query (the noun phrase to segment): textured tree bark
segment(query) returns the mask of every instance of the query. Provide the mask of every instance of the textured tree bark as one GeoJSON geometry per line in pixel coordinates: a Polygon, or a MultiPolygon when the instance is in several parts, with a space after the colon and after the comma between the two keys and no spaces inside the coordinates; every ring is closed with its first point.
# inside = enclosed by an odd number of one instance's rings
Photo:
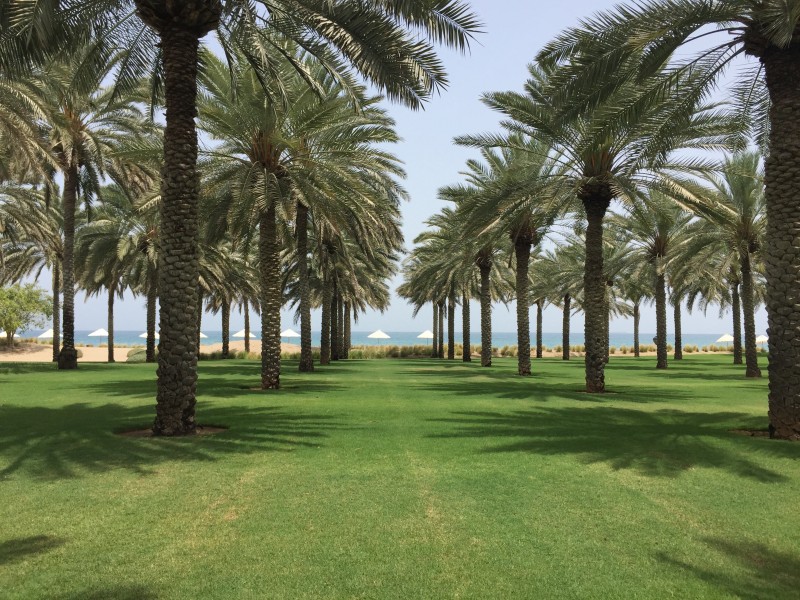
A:
{"type": "Polygon", "coordinates": [[[447,356],[448,360],[455,360],[455,333],[454,329],[455,311],[455,299],[452,294],[448,300],[448,345],[447,356]]]}
{"type": "Polygon", "coordinates": [[[742,349],[743,345],[742,338],[742,329],[741,306],[739,290],[739,283],[733,283],[731,288],[732,294],[732,305],[733,335],[734,339],[733,344],[733,364],[738,365],[743,363],[743,356],[742,349]]]}
{"type": "Polygon", "coordinates": [[[250,324],[249,301],[245,300],[243,305],[244,321],[244,350],[247,355],[251,354],[250,353],[250,324]]]}
{"type": "Polygon", "coordinates": [[[516,238],[514,246],[516,262],[516,300],[518,351],[518,375],[523,376],[531,376],[530,335],[530,328],[529,311],[530,307],[529,296],[529,270],[532,241],[526,237],[521,235],[516,238]]]}
{"type": "Polygon", "coordinates": [[[160,30],[165,82],[166,127],[164,134],[164,160],[162,178],[158,264],[159,330],[158,378],[156,416],[153,428],[154,434],[170,436],[192,434],[196,431],[195,414],[197,371],[197,357],[195,339],[195,318],[198,301],[197,284],[199,273],[198,238],[198,212],[197,135],[195,129],[199,32],[171,23],[160,30]]]}
{"type": "Polygon", "coordinates": [[[151,363],[156,362],[156,343],[155,339],[156,327],[156,315],[157,295],[155,282],[148,282],[146,309],[146,325],[147,329],[146,348],[146,362],[151,363]]]}
{"type": "Polygon", "coordinates": [[[471,348],[470,329],[471,325],[470,320],[470,308],[469,297],[465,291],[462,296],[462,362],[471,362],[471,348]]]}
{"type": "Polygon", "coordinates": [[[333,291],[331,277],[330,273],[325,273],[323,279],[323,295],[321,311],[321,338],[320,365],[326,365],[330,364],[331,350],[330,336],[331,332],[331,310],[333,291]]]}
{"type": "Polygon", "coordinates": [[[277,233],[276,212],[275,205],[271,204],[260,216],[259,233],[259,257],[261,321],[261,389],[280,389],[281,353],[280,326],[281,291],[280,268],[280,246],[277,233]]]}
{"type": "Polygon", "coordinates": [[[667,349],[666,344],[667,328],[666,305],[666,292],[665,275],[662,273],[656,275],[655,288],[656,322],[657,369],[667,369],[667,349]]]}
{"type": "Polygon", "coordinates": [[[349,354],[351,347],[351,331],[352,307],[350,301],[345,302],[343,334],[343,359],[349,359],[349,354]]]}
{"type": "Polygon", "coordinates": [[[542,329],[543,325],[543,307],[544,301],[540,298],[536,303],[537,308],[536,327],[536,358],[539,359],[543,357],[543,333],[542,329]]]}
{"type": "Polygon", "coordinates": [[[223,300],[221,309],[222,331],[222,357],[225,359],[229,358],[230,342],[230,304],[227,300],[223,300]]]}
{"type": "Polygon", "coordinates": [[[746,378],[761,378],[761,371],[758,365],[758,352],[755,327],[755,306],[750,254],[745,251],[740,253],[740,260],[742,280],[742,304],[744,323],[745,356],[746,368],[746,378]]]}
{"type": "Polygon", "coordinates": [[[443,300],[438,302],[438,315],[439,319],[438,328],[438,354],[437,358],[442,359],[444,358],[444,326],[445,304],[443,300]]]}
{"type": "Polygon", "coordinates": [[[800,325],[800,236],[796,235],[800,227],[800,205],[797,201],[797,191],[800,187],[800,121],[800,78],[796,75],[800,62],[800,44],[795,40],[787,49],[769,47],[761,57],[771,101],[769,152],[765,165],[765,175],[767,214],[767,243],[764,254],[767,284],[767,313],[769,344],[769,412],[770,436],[778,438],[800,441],[800,346],[797,342],[800,325]]]}
{"type": "Polygon", "coordinates": [[[491,269],[492,265],[490,260],[484,260],[479,265],[480,274],[481,312],[481,367],[490,367],[492,363],[492,334],[491,311],[491,269]]]}
{"type": "Polygon", "coordinates": [[[339,359],[345,359],[344,346],[344,300],[340,293],[337,300],[338,315],[337,330],[338,334],[337,339],[337,348],[339,359]]]}
{"type": "Polygon", "coordinates": [[[337,282],[334,279],[333,283],[331,303],[331,323],[330,327],[331,331],[330,339],[331,351],[331,360],[338,361],[340,357],[339,352],[340,345],[339,344],[339,295],[337,282]]]}
{"type": "Polygon", "coordinates": [[[585,369],[586,391],[592,393],[601,393],[605,391],[604,367],[605,369],[604,329],[606,306],[605,300],[606,288],[603,260],[603,218],[611,201],[600,197],[589,197],[583,201],[587,217],[586,243],[586,253],[584,279],[585,349],[585,369]]]}
{"type": "Polygon", "coordinates": [[[53,265],[52,275],[53,297],[53,339],[52,343],[53,357],[53,362],[58,362],[60,350],[61,314],[60,315],[61,307],[60,299],[61,289],[61,267],[57,258],[53,265]]]}
{"type": "Polygon", "coordinates": [[[76,161],[70,159],[69,167],[65,169],[64,174],[62,202],[64,239],[63,276],[63,320],[62,324],[63,330],[62,348],[59,353],[58,366],[59,370],[70,370],[77,369],[77,352],[74,345],[74,299],[75,293],[74,270],[74,254],[75,214],[77,198],[78,178],[78,170],[76,161]]]}
{"type": "Polygon", "coordinates": [[[114,352],[114,298],[116,286],[112,285],[108,291],[107,322],[107,329],[108,333],[107,344],[107,363],[115,363],[114,352]]]}
{"type": "Polygon", "coordinates": [[[800,205],[797,201],[797,191],[800,187],[800,172],[797,167],[800,162],[800,79],[797,75],[800,62],[800,48],[796,37],[788,48],[769,47],[760,55],[771,100],[769,153],[765,163],[765,186],[767,218],[766,246],[764,256],[766,267],[769,352],[769,416],[771,437],[800,441],[800,346],[797,342],[800,325],[800,237],[796,234],[800,228],[800,205]]]}
{"type": "Polygon", "coordinates": [[[299,372],[312,372],[314,368],[312,349],[311,318],[311,306],[308,267],[308,208],[299,200],[296,205],[297,254],[299,281],[300,305],[299,305],[301,332],[301,349],[299,367],[299,372]]]}
{"type": "Polygon", "coordinates": [[[435,301],[432,302],[433,314],[433,329],[432,352],[432,358],[438,358],[439,354],[438,346],[439,344],[439,338],[438,334],[439,328],[439,315],[438,313],[439,309],[438,305],[435,301]]]}
{"type": "Polygon", "coordinates": [[[198,281],[197,287],[198,299],[196,316],[195,333],[196,337],[195,339],[197,355],[199,361],[201,340],[200,334],[202,325],[203,303],[203,288],[198,281]]]}
{"type": "Polygon", "coordinates": [[[610,358],[610,304],[611,284],[607,282],[604,292],[604,317],[603,338],[604,362],[607,364],[610,358]]]}
{"type": "Polygon", "coordinates": [[[638,302],[633,304],[634,336],[634,356],[638,358],[640,355],[640,337],[639,333],[640,317],[640,306],[638,302]]]}
{"type": "Polygon", "coordinates": [[[564,297],[562,316],[562,360],[570,360],[570,328],[571,306],[571,296],[567,293],[564,297]]]}
{"type": "Polygon", "coordinates": [[[681,303],[680,298],[675,297],[673,303],[673,312],[675,337],[674,360],[683,360],[681,315],[681,303]]]}

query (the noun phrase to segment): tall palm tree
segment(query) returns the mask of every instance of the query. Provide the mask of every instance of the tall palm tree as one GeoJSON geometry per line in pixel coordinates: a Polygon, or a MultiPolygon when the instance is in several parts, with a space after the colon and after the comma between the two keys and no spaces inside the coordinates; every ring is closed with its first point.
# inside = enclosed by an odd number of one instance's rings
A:
{"type": "Polygon", "coordinates": [[[630,55],[641,57],[626,70],[628,79],[641,78],[685,44],[702,44],[695,55],[673,59],[673,75],[657,93],[670,92],[679,97],[675,105],[683,104],[687,96],[699,97],[717,85],[726,69],[739,56],[753,56],[756,60],[735,79],[734,94],[746,119],[755,115],[757,138],[769,149],[765,166],[767,225],[765,253],[770,357],[769,419],[771,436],[800,441],[800,387],[795,376],[800,360],[800,348],[794,344],[794,332],[800,319],[800,310],[794,300],[800,293],[800,243],[796,235],[800,214],[794,192],[800,185],[800,174],[795,167],[800,159],[800,147],[796,144],[800,131],[795,108],[800,99],[800,86],[795,76],[800,60],[797,50],[800,7],[796,0],[709,2],[702,0],[673,0],[667,3],[653,2],[621,6],[582,23],[581,29],[567,31],[546,48],[543,54],[550,60],[565,60],[580,55],[569,83],[561,86],[564,94],[596,103],[604,73],[619,67],[621,56],[630,55]],[[675,86],[675,78],[689,71],[696,73],[693,86],[675,86]],[[595,94],[580,93],[594,86],[595,94]]]}
{"type": "MultiPolygon", "coordinates": [[[[586,259],[584,281],[586,391],[593,393],[605,392],[604,370],[608,348],[605,338],[608,319],[603,260],[603,228],[604,218],[614,198],[626,203],[633,202],[642,189],[671,187],[675,173],[688,171],[701,172],[709,166],[695,157],[681,157],[676,151],[726,147],[731,141],[732,119],[721,117],[710,107],[702,107],[697,101],[680,112],[665,98],[655,97],[646,93],[660,81],[660,76],[644,82],[620,81],[611,97],[601,106],[572,118],[562,117],[565,110],[557,98],[553,66],[532,64],[524,93],[511,92],[484,94],[484,102],[510,118],[503,124],[509,131],[542,140],[559,168],[547,172],[543,182],[532,180],[537,186],[549,185],[554,188],[553,198],[559,202],[571,196],[574,214],[580,214],[585,222],[586,259]]],[[[509,138],[496,135],[459,137],[461,143],[479,146],[505,146],[509,138]]]]}
{"type": "MultiPolygon", "coordinates": [[[[61,15],[69,16],[69,24],[107,33],[112,45],[131,48],[118,78],[121,88],[147,73],[163,74],[166,120],[161,215],[163,237],[160,258],[161,345],[157,410],[154,432],[158,435],[181,435],[195,432],[196,349],[194,343],[197,302],[198,173],[197,168],[198,145],[195,124],[200,39],[215,29],[228,56],[238,47],[268,76],[274,76],[272,56],[286,53],[273,33],[277,31],[318,57],[334,73],[340,73],[344,61],[387,92],[390,97],[417,108],[433,93],[446,85],[446,76],[431,41],[464,50],[480,24],[461,1],[352,4],[342,1],[310,4],[296,0],[226,0],[192,0],[177,3],[160,0],[122,0],[110,3],[99,0],[69,0],[43,7],[23,5],[18,14],[17,39],[40,38],[42,31],[58,33],[63,29],[61,15]]],[[[287,61],[303,75],[303,67],[286,55],[287,61]]],[[[274,254],[274,247],[263,247],[265,257],[274,254]]],[[[269,215],[265,215],[265,228],[270,228],[269,215]]],[[[65,44],[50,43],[60,51],[65,44]]]]}

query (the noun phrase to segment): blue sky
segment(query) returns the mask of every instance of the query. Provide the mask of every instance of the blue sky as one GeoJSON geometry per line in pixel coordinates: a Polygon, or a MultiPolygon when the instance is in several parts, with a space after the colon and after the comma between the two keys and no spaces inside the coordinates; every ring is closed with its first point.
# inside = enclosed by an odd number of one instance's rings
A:
{"type": "MultiPolygon", "coordinates": [[[[556,3],[521,1],[473,0],[472,5],[484,24],[484,33],[477,36],[470,51],[466,55],[444,50],[440,53],[448,70],[450,85],[444,93],[432,99],[423,111],[412,111],[398,105],[386,104],[403,140],[393,151],[404,161],[408,177],[404,183],[412,199],[403,205],[404,229],[407,247],[424,228],[424,221],[444,205],[436,199],[438,187],[460,181],[459,172],[468,158],[475,156],[475,151],[452,145],[453,136],[462,134],[498,130],[499,116],[482,105],[479,98],[484,91],[520,90],[527,76],[526,66],[543,45],[565,27],[577,24],[580,18],[617,4],[611,0],[572,0],[556,3]]],[[[411,307],[395,296],[390,307],[384,314],[366,313],[354,328],[360,330],[421,331],[430,327],[431,311],[426,307],[414,320],[411,307]]],[[[105,326],[105,298],[92,298],[85,302],[80,293],[76,300],[76,329],[92,329],[105,326]]],[[[127,296],[116,308],[116,327],[123,330],[144,329],[145,313],[143,300],[127,296]]],[[[697,313],[684,316],[683,327],[686,332],[721,332],[731,330],[729,314],[721,322],[717,317],[717,310],[712,309],[707,316],[697,313]]],[[[498,305],[493,312],[493,330],[498,331],[515,331],[515,309],[513,305],[498,305]]],[[[549,308],[545,312],[544,331],[559,331],[561,315],[557,309],[549,308]]],[[[646,308],[642,318],[642,332],[655,332],[654,308],[646,308]]],[[[618,332],[632,331],[632,320],[619,319],[612,322],[611,329],[618,332]]],[[[219,317],[204,315],[204,329],[220,330],[219,317]]],[[[766,315],[762,308],[756,319],[757,332],[762,333],[766,330],[766,315]]],[[[242,315],[235,314],[231,316],[232,331],[242,327],[242,315]]],[[[293,326],[292,316],[287,312],[282,315],[282,328],[293,326]]],[[[573,331],[582,330],[582,315],[573,317],[573,331]]],[[[319,329],[319,315],[314,313],[312,329],[319,329]]],[[[478,305],[473,303],[473,315],[478,315],[478,305]]],[[[456,329],[460,330],[460,315],[457,315],[456,329]]]]}

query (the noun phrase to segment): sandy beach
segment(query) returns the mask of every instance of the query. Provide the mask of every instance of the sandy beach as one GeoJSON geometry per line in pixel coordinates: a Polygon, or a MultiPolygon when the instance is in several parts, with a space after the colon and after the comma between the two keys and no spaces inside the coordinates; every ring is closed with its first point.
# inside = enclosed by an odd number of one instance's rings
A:
{"type": "MultiPolygon", "coordinates": [[[[9,349],[4,345],[0,347],[0,362],[52,362],[52,345],[24,342],[14,343],[13,348],[9,349]]],[[[77,360],[81,362],[107,362],[108,356],[108,347],[79,347],[83,355],[77,360]]],[[[114,351],[115,362],[123,362],[127,361],[128,351],[132,348],[125,346],[115,346],[114,351]]],[[[206,345],[201,345],[201,353],[209,353],[222,350],[222,343],[206,345]]],[[[300,346],[296,344],[282,343],[282,352],[289,353],[300,352],[300,346]]],[[[244,351],[244,341],[237,340],[230,343],[230,351],[244,351]]],[[[260,352],[260,342],[256,340],[251,340],[251,352],[260,352]]]]}

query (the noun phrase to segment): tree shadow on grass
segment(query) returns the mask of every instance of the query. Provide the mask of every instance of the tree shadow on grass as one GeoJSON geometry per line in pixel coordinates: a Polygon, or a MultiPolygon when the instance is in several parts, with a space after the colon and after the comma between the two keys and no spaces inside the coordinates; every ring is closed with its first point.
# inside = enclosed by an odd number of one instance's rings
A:
{"type": "Polygon", "coordinates": [[[764,544],[743,540],[736,542],[714,538],[708,538],[703,541],[713,550],[738,563],[743,570],[737,573],[725,572],[717,572],[659,553],[655,556],[662,562],[677,568],[681,574],[689,573],[719,590],[725,590],[734,597],[755,600],[766,598],[797,598],[800,590],[800,558],[795,554],[777,551],[769,548],[764,544]]]}
{"type": "Polygon", "coordinates": [[[116,585],[109,587],[105,587],[101,589],[87,589],[76,592],[55,593],[49,596],[50,600],[157,600],[158,596],[154,591],[146,587],[139,585],[116,585]]]}
{"type": "Polygon", "coordinates": [[[0,542],[0,566],[6,565],[26,559],[30,556],[43,553],[58,547],[64,544],[66,540],[46,535],[40,535],[23,538],[12,539],[0,542]]]}
{"type": "Polygon", "coordinates": [[[115,435],[114,431],[149,427],[153,417],[153,407],[78,403],[56,407],[31,407],[15,405],[0,406],[0,481],[18,472],[38,479],[51,480],[80,477],[86,474],[121,469],[148,475],[159,463],[177,461],[210,462],[222,459],[227,455],[243,455],[266,452],[291,452],[298,449],[320,447],[330,432],[349,428],[337,415],[316,414],[272,406],[201,406],[198,411],[198,419],[201,424],[227,426],[231,429],[212,436],[175,438],[140,438],[115,435]]]}
{"type": "Polygon", "coordinates": [[[661,410],[650,412],[607,406],[591,405],[506,412],[488,412],[470,411],[453,413],[453,417],[431,420],[451,426],[449,430],[430,436],[439,439],[460,438],[484,439],[480,453],[524,452],[542,455],[573,455],[588,464],[606,463],[616,470],[629,469],[647,476],[675,477],[694,467],[721,469],[739,476],[767,483],[776,483],[789,480],[785,475],[765,467],[757,461],[759,454],[793,458],[800,457],[800,446],[754,438],[736,437],[728,431],[735,426],[752,427],[759,421],[752,416],[740,413],[708,413],[661,410]]]}

